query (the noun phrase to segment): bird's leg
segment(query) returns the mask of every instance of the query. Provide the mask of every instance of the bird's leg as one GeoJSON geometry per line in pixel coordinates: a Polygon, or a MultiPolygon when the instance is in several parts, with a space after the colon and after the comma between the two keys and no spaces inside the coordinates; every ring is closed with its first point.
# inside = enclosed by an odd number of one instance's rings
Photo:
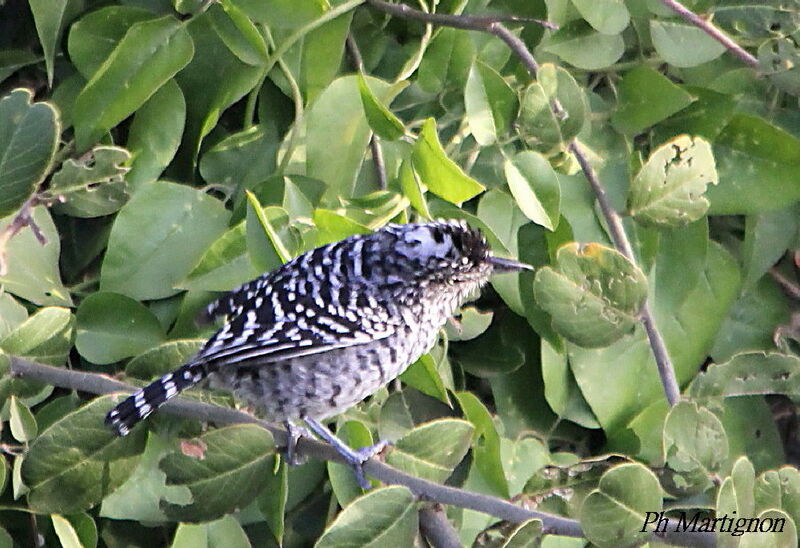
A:
{"type": "Polygon", "coordinates": [[[371,485],[364,475],[363,468],[363,464],[371,458],[382,451],[389,443],[383,440],[371,446],[365,447],[355,450],[351,448],[338,438],[326,427],[315,419],[305,418],[305,422],[318,436],[329,443],[342,455],[353,470],[359,485],[364,489],[370,489],[371,485]]]}
{"type": "Polygon", "coordinates": [[[288,464],[293,466],[298,465],[303,463],[296,453],[297,443],[301,437],[311,437],[310,434],[306,428],[296,426],[292,422],[287,420],[285,424],[287,431],[287,436],[286,459],[288,464]]]}

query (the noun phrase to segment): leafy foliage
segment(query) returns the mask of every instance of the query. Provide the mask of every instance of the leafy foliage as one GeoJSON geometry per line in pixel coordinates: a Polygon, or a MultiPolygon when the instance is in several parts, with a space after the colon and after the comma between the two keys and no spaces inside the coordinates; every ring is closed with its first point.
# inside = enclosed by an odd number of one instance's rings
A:
{"type": "MultiPolygon", "coordinates": [[[[114,438],[102,420],[119,395],[87,396],[10,375],[11,356],[83,372],[147,380],[184,364],[210,334],[193,320],[212,298],[313,247],[386,225],[443,217],[463,219],[483,231],[496,254],[529,262],[538,272],[500,276],[443,331],[438,343],[393,384],[337,419],[337,433],[355,447],[389,439],[385,463],[422,479],[508,500],[574,520],[593,546],[620,546],[648,540],[642,524],[654,513],[784,519],[783,532],[717,536],[721,546],[796,546],[800,513],[797,417],[800,333],[795,306],[800,191],[799,49],[800,7],[797,2],[686,2],[747,50],[736,54],[656,0],[447,0],[406,4],[425,9],[409,19],[377,0],[178,0],[170,1],[8,0],[0,3],[0,433],[0,545],[152,546],[154,537],[172,546],[409,546],[419,541],[421,503],[407,487],[378,485],[365,494],[338,463],[285,466],[270,435],[256,425],[211,426],[159,414],[125,438],[114,438]],[[664,343],[684,399],[669,407],[653,350],[654,325],[664,343]],[[424,24],[427,10],[462,28],[424,24]]],[[[584,546],[544,519],[510,525],[470,508],[446,508],[464,546],[584,546]]]]}

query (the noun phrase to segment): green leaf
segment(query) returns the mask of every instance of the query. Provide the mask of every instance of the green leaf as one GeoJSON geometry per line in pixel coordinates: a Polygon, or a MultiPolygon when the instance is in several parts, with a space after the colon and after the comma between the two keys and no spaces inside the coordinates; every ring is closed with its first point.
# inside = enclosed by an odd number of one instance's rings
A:
{"type": "Polygon", "coordinates": [[[72,336],[74,320],[69,309],[56,307],[46,307],[39,310],[0,341],[0,348],[7,354],[28,358],[32,360],[52,365],[60,365],[64,363],[72,345],[72,336]]]}
{"type": "Polygon", "coordinates": [[[75,120],[76,142],[78,150],[85,150],[105,133],[138,109],[163,85],[182,68],[190,62],[194,53],[194,46],[184,24],[169,16],[154,20],[134,23],[104,63],[92,77],[76,100],[75,120]]]}
{"type": "Polygon", "coordinates": [[[418,176],[414,170],[410,161],[404,160],[400,168],[399,182],[403,193],[408,199],[413,208],[426,219],[432,219],[428,206],[427,201],[424,195],[427,190],[422,184],[418,176]]]}
{"type": "Polygon", "coordinates": [[[587,107],[584,92],[569,72],[548,62],[541,66],[537,75],[538,81],[531,84],[524,90],[521,101],[518,123],[520,133],[529,147],[551,156],[555,151],[566,149],[570,141],[579,134],[585,123],[587,107]],[[559,113],[554,112],[553,106],[556,102],[559,106],[559,113]]]}
{"type": "Polygon", "coordinates": [[[624,52],[624,41],[619,34],[610,35],[598,33],[584,21],[577,20],[562,26],[540,47],[545,51],[557,55],[566,62],[578,68],[593,71],[607,67],[617,61],[624,52]]]}
{"type": "MultiPolygon", "coordinates": [[[[358,87],[358,77],[354,75],[337,78],[320,94],[306,114],[306,175],[324,181],[329,185],[328,196],[352,197],[356,179],[361,168],[371,133],[358,87]]],[[[378,101],[387,104],[405,87],[405,83],[391,84],[372,77],[365,77],[366,81],[378,101]]]]}
{"type": "Polygon", "coordinates": [[[158,320],[149,309],[140,303],[123,295],[109,292],[95,292],[85,299],[79,307],[76,316],[77,335],[75,345],[79,353],[90,362],[98,364],[109,364],[138,354],[155,346],[164,340],[165,334],[158,320]]]}
{"type": "Polygon", "coordinates": [[[162,508],[170,519],[191,522],[200,522],[215,519],[247,505],[262,489],[273,462],[274,443],[269,431],[255,425],[241,424],[211,430],[194,439],[185,441],[196,448],[198,452],[172,453],[161,460],[160,467],[167,475],[167,485],[187,486],[193,498],[189,504],[163,503],[162,508]]]}
{"type": "Polygon", "coordinates": [[[428,93],[439,93],[446,87],[463,88],[465,84],[476,53],[475,46],[468,33],[454,28],[442,28],[430,43],[419,65],[417,82],[421,89],[428,93]]]}
{"type": "Polygon", "coordinates": [[[61,35],[66,25],[75,14],[83,9],[82,2],[71,0],[30,0],[29,5],[33,15],[40,43],[43,49],[48,78],[48,83],[52,88],[54,71],[54,62],[57,45],[60,41],[61,35]]]}
{"type": "Polygon", "coordinates": [[[800,51],[793,36],[782,36],[764,41],[758,48],[758,69],[761,74],[766,76],[777,88],[795,96],[800,95],[800,71],[798,71],[798,61],[800,61],[800,51]]]}
{"type": "Polygon", "coordinates": [[[500,438],[492,416],[480,400],[473,393],[463,391],[455,393],[465,417],[474,425],[473,443],[474,447],[473,452],[474,464],[488,485],[492,488],[493,494],[506,499],[510,497],[509,487],[503,467],[501,456],[500,438]]]}
{"type": "Polygon", "coordinates": [[[464,91],[464,103],[466,111],[466,118],[470,131],[480,146],[488,146],[505,137],[510,130],[512,115],[517,103],[515,94],[500,74],[486,64],[476,60],[470,70],[464,91]]]}
{"type": "Polygon", "coordinates": [[[17,301],[12,295],[5,293],[0,296],[0,340],[3,338],[15,328],[26,320],[28,316],[27,311],[24,306],[17,301]]]}
{"type": "Polygon", "coordinates": [[[482,311],[473,306],[463,306],[457,316],[450,319],[445,326],[448,341],[466,341],[474,339],[487,331],[493,320],[494,314],[492,310],[482,311]]]}
{"type": "Polygon", "coordinates": [[[423,184],[432,192],[452,203],[459,203],[469,200],[484,191],[485,187],[464,173],[458,165],[447,157],[439,141],[436,129],[436,121],[432,118],[428,118],[425,122],[416,141],[412,155],[413,165],[423,184]]]}
{"type": "Polygon", "coordinates": [[[464,457],[470,445],[474,428],[469,422],[457,419],[439,419],[416,427],[398,440],[386,458],[387,463],[417,477],[443,483],[450,475],[455,467],[464,457]]]}
{"type": "Polygon", "coordinates": [[[186,118],[186,103],[182,91],[174,80],[169,80],[136,111],[128,133],[126,145],[133,158],[130,164],[130,170],[126,178],[132,192],[135,192],[138,187],[156,180],[171,161],[176,153],[182,137],[186,118]]]}
{"type": "MultiPolygon", "coordinates": [[[[340,506],[344,507],[363,494],[363,490],[356,480],[351,467],[345,464],[328,461],[327,465],[328,475],[334,494],[340,506]]],[[[372,446],[374,442],[370,431],[362,421],[348,420],[337,426],[336,434],[344,443],[353,448],[368,447],[372,446]]],[[[372,480],[373,486],[378,485],[377,480],[372,480]]]]}
{"type": "Polygon", "coordinates": [[[616,547],[644,541],[650,533],[641,531],[647,512],[659,512],[662,507],[662,491],[657,478],[649,469],[639,463],[631,463],[617,466],[607,471],[601,478],[597,489],[593,490],[584,500],[580,510],[581,525],[586,536],[591,542],[601,547],[616,547]]]}
{"type": "Polygon", "coordinates": [[[0,101],[0,217],[4,217],[18,209],[31,195],[47,174],[58,143],[58,138],[61,130],[57,111],[50,103],[44,102],[32,103],[33,93],[26,89],[15,89],[0,101]]]}
{"type": "Polygon", "coordinates": [[[711,366],[695,378],[689,390],[693,397],[700,399],[761,394],[784,394],[792,397],[800,392],[800,360],[795,356],[754,352],[735,355],[729,362],[711,366]]]}
{"type": "Polygon", "coordinates": [[[30,410],[15,396],[12,395],[9,402],[10,414],[10,427],[13,437],[18,441],[24,443],[29,442],[36,438],[38,431],[37,422],[30,410]]]}
{"type": "Polygon", "coordinates": [[[429,354],[424,354],[418,360],[413,363],[401,374],[399,378],[403,383],[416,389],[425,394],[438,399],[443,402],[449,405],[449,397],[440,374],[437,370],[436,363],[433,357],[429,354]]]}
{"type": "Polygon", "coordinates": [[[175,162],[176,166],[187,174],[194,170],[199,150],[205,136],[216,126],[220,116],[227,108],[253,89],[262,73],[261,68],[243,63],[232,53],[214,30],[209,18],[201,16],[192,18],[186,23],[194,49],[194,53],[189,64],[177,73],[176,80],[185,96],[187,109],[186,125],[183,142],[175,162]]]}
{"type": "Polygon", "coordinates": [[[198,263],[183,281],[179,285],[180,289],[211,291],[228,291],[256,277],[261,273],[253,264],[248,254],[246,234],[246,223],[242,221],[222,234],[205,252],[198,263]]]}
{"type": "MultiPolygon", "coordinates": [[[[207,182],[240,189],[255,189],[257,183],[264,181],[266,175],[275,171],[275,156],[278,146],[277,140],[268,129],[267,124],[258,124],[243,130],[229,135],[204,153],[200,162],[200,173],[207,182]]],[[[278,184],[269,185],[266,181],[258,187],[274,187],[278,184]]]]}
{"type": "Polygon", "coordinates": [[[313,220],[319,231],[316,244],[319,246],[338,241],[356,234],[368,234],[372,231],[367,227],[359,223],[336,211],[318,208],[314,212],[313,220]]]}
{"type": "Polygon", "coordinates": [[[247,247],[252,263],[258,266],[261,271],[269,271],[289,261],[295,254],[286,246],[281,236],[276,229],[273,222],[282,228],[287,227],[289,222],[288,215],[282,208],[271,206],[263,208],[253,193],[247,190],[248,208],[248,214],[246,230],[247,247]]]}
{"type": "Polygon", "coordinates": [[[649,225],[676,227],[686,225],[699,219],[705,215],[710,204],[703,195],[709,183],[716,185],[719,181],[710,144],[701,138],[681,135],[657,148],[650,156],[631,184],[631,191],[628,203],[629,211],[636,220],[649,225]]]}
{"type": "Polygon", "coordinates": [[[650,19],[650,32],[655,50],[667,63],[677,67],[693,67],[714,60],[723,54],[726,50],[725,46],[696,26],[681,22],[650,19]]]}
{"type": "Polygon", "coordinates": [[[394,140],[398,139],[405,134],[405,128],[401,120],[396,117],[376,96],[372,91],[363,75],[358,73],[358,86],[364,111],[371,128],[378,136],[388,140],[394,140]]]}
{"type": "Polygon", "coordinates": [[[155,347],[143,352],[131,360],[126,367],[125,371],[127,375],[146,380],[166,374],[176,369],[185,363],[202,348],[206,341],[205,339],[185,339],[164,342],[155,347]]]}
{"type": "Polygon", "coordinates": [[[211,5],[206,15],[215,31],[234,55],[246,64],[259,66],[265,64],[269,56],[266,43],[256,27],[234,3],[229,1],[224,1],[217,4],[211,5]]]}
{"type": "Polygon", "coordinates": [[[507,539],[503,544],[501,548],[533,548],[540,544],[544,536],[543,525],[543,521],[536,519],[530,519],[517,526],[509,535],[507,539]]]}
{"type": "Polygon", "coordinates": [[[680,87],[670,81],[667,77],[652,69],[643,65],[628,71],[618,85],[619,101],[619,107],[612,117],[612,122],[615,128],[626,135],[634,135],[680,111],[692,103],[694,98],[680,87]]]}
{"type": "MultiPolygon", "coordinates": [[[[46,206],[37,206],[31,212],[33,221],[47,240],[43,246],[29,228],[23,230],[6,243],[5,252],[5,265],[8,269],[5,274],[0,274],[0,280],[5,290],[39,305],[58,305],[71,306],[72,302],[69,293],[62,283],[58,263],[61,252],[61,240],[48,210],[46,206]]],[[[6,217],[0,224],[0,234],[4,231],[12,221],[12,217],[6,217]]]]}
{"type": "Polygon", "coordinates": [[[124,177],[130,168],[120,164],[127,163],[132,154],[121,147],[97,146],[77,160],[69,159],[64,162],[59,171],[54,174],[47,190],[49,194],[66,199],[66,203],[56,204],[57,213],[86,218],[104,216],[118,211],[128,199],[127,184],[124,177]]]}
{"type": "Polygon", "coordinates": [[[561,247],[557,254],[557,270],[547,266],[537,272],[534,284],[534,291],[538,304],[552,316],[553,327],[566,338],[584,347],[596,347],[607,346],[633,330],[638,321],[637,317],[647,295],[647,282],[643,272],[617,251],[598,244],[588,244],[584,246],[573,243],[561,247]]]}
{"type": "Polygon", "coordinates": [[[355,500],[340,513],[315,544],[315,548],[342,548],[352,546],[377,548],[383,546],[412,546],[418,529],[418,520],[416,506],[413,494],[404,486],[391,486],[374,490],[355,500]]]}
{"type": "Polygon", "coordinates": [[[82,76],[88,80],[93,76],[110,55],[129,29],[136,23],[154,19],[155,15],[152,11],[130,6],[116,6],[112,5],[90,12],[71,25],[68,40],[68,47],[69,57],[82,76]]]}
{"type": "Polygon", "coordinates": [[[556,230],[560,217],[560,188],[558,179],[550,164],[545,157],[535,151],[523,151],[506,160],[504,166],[506,179],[517,204],[530,220],[551,230],[556,230]]]}
{"type": "Polygon", "coordinates": [[[21,68],[40,62],[42,57],[26,50],[5,48],[0,51],[0,83],[5,80],[15,72],[21,68]]]}
{"type": "Polygon", "coordinates": [[[96,548],[98,540],[98,536],[97,527],[92,517],[85,513],[78,513],[67,516],[56,514],[51,515],[54,530],[64,548],[96,548]]]}
{"type": "Polygon", "coordinates": [[[669,411],[664,426],[663,456],[669,468],[680,474],[687,483],[707,488],[710,484],[710,476],[720,471],[728,456],[728,438],[721,422],[712,412],[705,408],[699,407],[694,403],[680,402],[669,411]]]}
{"type": "Polygon", "coordinates": [[[800,165],[800,139],[759,117],[738,113],[733,116],[730,122],[722,131],[714,143],[714,153],[720,180],[725,183],[709,189],[707,196],[711,204],[709,214],[748,214],[786,207],[800,199],[800,180],[798,176],[800,165]]]}
{"type": "Polygon", "coordinates": [[[289,491],[288,472],[288,464],[282,458],[279,467],[273,466],[272,472],[267,474],[266,481],[266,486],[257,500],[258,506],[265,518],[275,539],[280,546],[282,544],[285,530],[285,515],[289,491]]]}
{"type": "Polygon", "coordinates": [[[30,489],[28,496],[29,506],[38,513],[52,513],[69,514],[85,510],[100,502],[106,495],[121,485],[134,469],[136,457],[144,448],[144,429],[124,437],[115,436],[103,423],[104,416],[118,400],[119,396],[104,396],[96,399],[59,420],[44,431],[31,444],[21,468],[22,479],[30,489]]]}
{"type": "Polygon", "coordinates": [[[630,16],[623,0],[606,0],[599,2],[592,0],[570,0],[581,15],[594,29],[603,34],[612,35],[621,33],[628,25],[630,20],[630,16]]]}
{"type": "Polygon", "coordinates": [[[204,252],[226,228],[229,216],[221,202],[199,190],[173,183],[159,182],[141,187],[128,203],[119,212],[112,228],[101,272],[100,284],[101,290],[121,293],[137,300],[158,299],[173,295],[178,292],[176,288],[199,260],[204,252]],[[158,211],[160,215],[153,217],[152,211],[158,211]]]}

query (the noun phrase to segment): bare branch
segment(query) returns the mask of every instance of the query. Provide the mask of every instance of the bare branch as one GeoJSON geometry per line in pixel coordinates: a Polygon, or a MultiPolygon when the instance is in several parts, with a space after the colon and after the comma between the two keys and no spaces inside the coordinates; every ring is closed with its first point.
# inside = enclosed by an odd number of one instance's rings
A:
{"type": "Polygon", "coordinates": [[[419,511],[420,528],[424,537],[425,537],[433,548],[461,548],[461,543],[457,532],[446,516],[443,507],[439,504],[435,504],[424,508],[419,511]]]}
{"type": "Polygon", "coordinates": [[[662,0],[660,1],[688,22],[701,29],[724,46],[734,55],[753,69],[757,69],[759,65],[758,59],[745,50],[737,44],[721,30],[708,21],[693,12],[676,0],[662,0]]]}
{"type": "MultiPolygon", "coordinates": [[[[559,516],[527,509],[497,497],[474,493],[411,476],[374,458],[363,465],[366,473],[386,484],[404,485],[421,499],[475,510],[512,523],[521,523],[530,519],[541,519],[546,533],[574,537],[584,537],[578,521],[559,516]]],[[[18,378],[43,382],[55,386],[96,394],[106,394],[116,392],[132,392],[135,387],[100,374],[63,369],[12,356],[10,366],[11,374],[18,378]]],[[[177,416],[221,424],[254,423],[263,427],[271,432],[279,446],[285,446],[287,437],[284,429],[237,410],[177,397],[169,401],[159,410],[177,416]]],[[[674,531],[674,523],[667,533],[653,534],[652,539],[681,546],[694,546],[709,547],[714,546],[714,534],[696,532],[686,533],[674,531]]],[[[342,455],[330,445],[304,437],[299,440],[297,449],[298,455],[326,461],[344,462],[342,455]]]]}

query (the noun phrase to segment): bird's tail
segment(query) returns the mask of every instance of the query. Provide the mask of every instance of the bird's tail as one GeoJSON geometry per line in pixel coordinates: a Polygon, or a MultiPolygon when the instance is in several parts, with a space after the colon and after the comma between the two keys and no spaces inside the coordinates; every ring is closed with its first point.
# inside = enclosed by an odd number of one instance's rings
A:
{"type": "Polygon", "coordinates": [[[117,435],[124,436],[138,423],[170,399],[179,393],[204,379],[208,374],[207,364],[202,362],[191,362],[164,376],[128,397],[109,412],[105,419],[105,423],[113,429],[117,435]]]}

